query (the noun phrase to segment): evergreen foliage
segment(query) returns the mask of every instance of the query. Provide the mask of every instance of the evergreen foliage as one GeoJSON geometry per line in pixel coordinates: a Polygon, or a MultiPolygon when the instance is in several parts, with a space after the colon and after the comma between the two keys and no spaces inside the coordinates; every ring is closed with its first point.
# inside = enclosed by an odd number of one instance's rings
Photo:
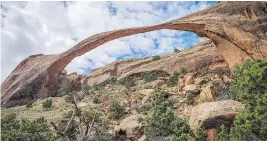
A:
{"type": "Polygon", "coordinates": [[[160,56],[158,55],[154,56],[153,56],[152,60],[155,61],[160,60],[160,56]]]}
{"type": "Polygon", "coordinates": [[[193,133],[186,121],[180,118],[175,117],[175,116],[171,107],[172,106],[171,102],[167,100],[168,92],[162,89],[156,89],[155,93],[152,98],[152,110],[149,116],[148,117],[147,116],[145,129],[146,141],[152,141],[159,138],[162,138],[170,136],[171,137],[171,141],[187,141],[191,140],[193,141],[205,139],[207,135],[204,131],[199,129],[199,135],[196,137],[193,133]]]}
{"type": "Polygon", "coordinates": [[[243,67],[237,68],[234,74],[234,79],[230,87],[231,96],[232,98],[241,102],[245,104],[245,110],[238,114],[234,122],[234,126],[231,129],[230,140],[239,141],[250,141],[252,140],[263,141],[267,140],[267,81],[267,59],[262,60],[249,60],[244,63],[243,67]]]}
{"type": "Polygon", "coordinates": [[[53,107],[52,106],[52,99],[48,99],[46,100],[42,103],[42,107],[46,109],[53,107]]]}
{"type": "Polygon", "coordinates": [[[217,135],[217,141],[229,141],[229,131],[227,131],[226,127],[223,125],[221,125],[219,131],[217,135]]]}
{"type": "Polygon", "coordinates": [[[6,116],[1,119],[1,140],[4,141],[51,141],[55,140],[49,128],[47,121],[42,117],[32,121],[30,120],[22,119],[21,121],[16,119],[16,114],[13,114],[13,113],[6,116]]]}
{"type": "Polygon", "coordinates": [[[108,110],[110,117],[114,119],[118,119],[124,115],[125,107],[124,109],[124,105],[123,107],[119,102],[115,101],[111,102],[111,104],[108,110]]]}
{"type": "Polygon", "coordinates": [[[171,76],[167,82],[167,85],[170,87],[176,86],[178,81],[178,79],[180,76],[181,75],[187,72],[186,71],[184,68],[181,68],[180,70],[174,73],[172,77],[171,76]]]}

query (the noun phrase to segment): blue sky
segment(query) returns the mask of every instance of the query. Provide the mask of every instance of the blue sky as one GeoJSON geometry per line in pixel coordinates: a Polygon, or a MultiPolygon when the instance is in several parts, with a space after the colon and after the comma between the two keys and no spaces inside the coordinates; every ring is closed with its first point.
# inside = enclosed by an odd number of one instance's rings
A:
{"type": "MultiPolygon", "coordinates": [[[[1,81],[3,81],[17,65],[21,61],[30,55],[42,53],[43,54],[51,54],[60,53],[68,49],[87,37],[97,33],[110,30],[114,30],[122,28],[152,25],[161,23],[181,17],[217,4],[217,2],[207,2],[203,1],[199,2],[42,2],[34,1],[32,2],[3,2],[1,10],[2,17],[1,26],[2,27],[1,34],[1,81]]],[[[135,58],[172,53],[175,48],[180,49],[187,48],[192,46],[202,39],[192,32],[165,30],[159,30],[118,39],[107,43],[73,60],[66,68],[68,73],[75,72],[82,74],[86,74],[95,68],[103,66],[116,60],[120,60],[130,58],[135,58]]]]}

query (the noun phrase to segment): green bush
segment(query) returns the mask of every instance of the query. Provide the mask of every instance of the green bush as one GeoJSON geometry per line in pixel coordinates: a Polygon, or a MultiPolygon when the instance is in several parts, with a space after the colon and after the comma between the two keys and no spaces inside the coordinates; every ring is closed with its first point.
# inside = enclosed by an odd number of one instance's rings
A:
{"type": "Polygon", "coordinates": [[[46,108],[51,108],[52,106],[52,99],[48,99],[46,100],[42,103],[42,107],[48,109],[46,108]]]}
{"type": "Polygon", "coordinates": [[[89,95],[89,91],[93,88],[92,87],[86,84],[87,85],[83,85],[82,87],[82,91],[85,95],[89,95]]]}
{"type": "Polygon", "coordinates": [[[94,97],[93,102],[93,103],[97,104],[101,103],[100,99],[98,97],[94,97]]]}
{"type": "Polygon", "coordinates": [[[16,119],[16,115],[14,114],[10,114],[2,118],[1,119],[1,140],[4,141],[52,141],[56,139],[52,136],[52,133],[50,129],[49,128],[47,121],[42,117],[32,121],[30,120],[22,119],[21,121],[17,120],[16,119]]]}
{"type": "Polygon", "coordinates": [[[109,114],[110,117],[114,119],[118,119],[124,115],[125,107],[120,104],[119,102],[115,101],[113,101],[113,103],[112,101],[108,110],[109,114]]]}
{"type": "Polygon", "coordinates": [[[59,92],[61,92],[65,94],[66,95],[71,94],[71,93],[74,89],[73,85],[71,83],[67,83],[66,85],[61,86],[61,89],[60,87],[59,92]]]}
{"type": "Polygon", "coordinates": [[[119,79],[119,84],[123,85],[127,88],[131,88],[129,87],[135,86],[135,82],[134,82],[133,78],[130,77],[126,77],[124,78],[120,80],[119,79]]]}
{"type": "Polygon", "coordinates": [[[170,87],[176,86],[178,81],[178,79],[180,76],[181,75],[187,72],[186,71],[184,68],[181,68],[180,70],[174,73],[172,77],[171,76],[167,82],[167,85],[170,87]]]}
{"type": "Polygon", "coordinates": [[[154,72],[144,72],[143,74],[142,72],[141,78],[146,82],[150,82],[155,80],[158,78],[152,73],[154,72]]]}
{"type": "Polygon", "coordinates": [[[196,138],[189,126],[186,122],[186,121],[180,118],[176,117],[175,116],[172,109],[172,105],[170,101],[168,101],[166,95],[167,95],[166,91],[158,88],[152,98],[152,110],[150,114],[147,118],[146,120],[145,133],[146,137],[145,140],[148,141],[152,141],[157,139],[171,136],[171,141],[181,141],[198,140],[199,138],[199,141],[206,138],[207,134],[207,133],[202,130],[199,130],[198,135],[196,138]]]}
{"type": "Polygon", "coordinates": [[[26,106],[26,108],[32,108],[32,106],[33,102],[31,101],[29,101],[26,106]]]}
{"type": "Polygon", "coordinates": [[[263,97],[264,93],[267,93],[267,59],[263,59],[265,60],[254,60],[256,61],[250,60],[246,61],[242,67],[237,68],[234,72],[234,78],[232,82],[230,87],[231,97],[234,99],[242,102],[249,106],[256,106],[258,99],[263,97]]]}
{"type": "Polygon", "coordinates": [[[158,55],[154,56],[153,56],[152,60],[155,61],[160,60],[160,56],[158,55]]]}
{"type": "Polygon", "coordinates": [[[267,59],[262,60],[250,60],[245,62],[243,66],[236,69],[234,73],[234,78],[230,86],[231,98],[239,101],[245,104],[245,110],[238,114],[234,121],[234,125],[231,129],[230,140],[240,141],[255,140],[260,141],[267,140],[267,81],[267,59]]]}
{"type": "Polygon", "coordinates": [[[188,92],[186,96],[186,101],[188,105],[193,105],[194,103],[194,93],[192,92],[188,92]]]}
{"type": "Polygon", "coordinates": [[[219,131],[217,135],[217,141],[229,141],[229,131],[227,131],[226,127],[223,125],[221,125],[219,131]]]}
{"type": "Polygon", "coordinates": [[[175,48],[174,51],[175,52],[180,52],[180,50],[175,48]]]}

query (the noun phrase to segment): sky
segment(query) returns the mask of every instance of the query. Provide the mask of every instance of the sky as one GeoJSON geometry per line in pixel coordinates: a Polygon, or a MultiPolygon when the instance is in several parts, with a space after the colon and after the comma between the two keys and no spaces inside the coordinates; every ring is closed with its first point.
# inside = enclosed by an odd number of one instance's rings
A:
{"type": "MultiPolygon", "coordinates": [[[[1,81],[2,83],[11,72],[22,60],[31,55],[38,54],[55,54],[60,53],[72,47],[80,41],[96,33],[124,28],[154,25],[176,19],[206,8],[217,4],[217,2],[207,2],[203,1],[195,2],[128,2],[77,2],[47,2],[33,1],[31,2],[1,2],[1,81]]],[[[87,74],[93,69],[103,66],[116,60],[120,60],[132,58],[138,58],[156,55],[168,54],[173,52],[175,48],[180,49],[189,48],[197,43],[202,39],[194,33],[182,31],[166,30],[159,30],[125,37],[111,41],[81,56],[76,58],[65,68],[69,73],[76,72],[79,74],[87,74]]]]}

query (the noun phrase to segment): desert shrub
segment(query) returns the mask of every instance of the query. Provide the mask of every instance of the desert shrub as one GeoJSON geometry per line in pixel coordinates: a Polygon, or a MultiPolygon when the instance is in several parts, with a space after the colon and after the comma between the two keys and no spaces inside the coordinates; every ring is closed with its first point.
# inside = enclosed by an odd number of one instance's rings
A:
{"type": "Polygon", "coordinates": [[[73,96],[71,95],[68,95],[64,96],[64,98],[65,102],[69,102],[72,103],[73,101],[73,96]]]}
{"type": "Polygon", "coordinates": [[[92,87],[86,84],[87,85],[83,85],[82,87],[82,91],[85,95],[89,95],[89,91],[93,88],[92,87]]]}
{"type": "MultiPolygon", "coordinates": [[[[154,94],[152,98],[152,110],[150,114],[146,119],[145,133],[146,137],[145,140],[150,141],[160,138],[165,138],[163,137],[171,136],[171,140],[174,141],[180,141],[192,139],[196,140],[197,139],[194,135],[188,124],[187,125],[186,121],[180,118],[176,117],[175,116],[171,107],[172,107],[172,103],[168,101],[166,97],[166,91],[165,91],[161,89],[157,89],[154,94]]],[[[204,131],[203,131],[200,138],[202,139],[204,135],[204,131]]]]}
{"type": "Polygon", "coordinates": [[[189,105],[193,105],[194,103],[194,93],[190,91],[190,92],[187,93],[186,98],[186,103],[189,105]]]}
{"type": "Polygon", "coordinates": [[[170,87],[176,86],[178,81],[178,79],[180,76],[181,75],[187,72],[186,71],[184,68],[181,68],[180,70],[174,73],[172,77],[171,76],[167,82],[167,85],[170,87]]]}
{"type": "Polygon", "coordinates": [[[154,56],[153,56],[152,60],[155,61],[160,60],[160,56],[158,55],[154,56]]]}
{"type": "Polygon", "coordinates": [[[110,117],[114,119],[118,119],[124,115],[125,107],[122,105],[117,101],[113,101],[113,103],[112,101],[108,110],[109,114],[110,117]]]}
{"type": "Polygon", "coordinates": [[[246,61],[242,67],[237,68],[234,72],[234,78],[230,86],[231,98],[239,101],[245,104],[245,110],[238,114],[234,121],[234,125],[231,129],[230,139],[235,141],[254,140],[258,140],[260,141],[267,140],[267,81],[267,58],[262,60],[252,60],[246,61]]]}
{"type": "Polygon", "coordinates": [[[1,118],[1,140],[4,141],[52,141],[56,139],[52,136],[52,133],[50,129],[49,128],[47,121],[42,117],[32,121],[31,120],[23,119],[20,121],[21,120],[16,120],[16,115],[14,114],[10,114],[6,116],[1,118]]]}
{"type": "Polygon", "coordinates": [[[150,82],[155,80],[158,78],[151,72],[144,72],[143,74],[142,72],[141,78],[146,82],[150,82]]]}
{"type": "Polygon", "coordinates": [[[229,132],[226,128],[225,125],[221,125],[218,132],[217,137],[217,141],[229,141],[229,132]]]}
{"type": "Polygon", "coordinates": [[[71,93],[74,89],[73,85],[70,83],[68,83],[62,86],[61,87],[58,91],[65,94],[66,95],[71,94],[71,93]]]}
{"type": "Polygon", "coordinates": [[[100,99],[98,97],[94,97],[93,102],[93,103],[97,104],[101,103],[100,99]]]}
{"type": "Polygon", "coordinates": [[[103,90],[104,89],[104,85],[98,84],[94,84],[93,86],[93,90],[98,91],[103,90]]]}
{"type": "Polygon", "coordinates": [[[196,133],[196,140],[199,141],[205,141],[207,139],[208,135],[208,133],[204,130],[200,128],[197,128],[196,133]]]}
{"type": "Polygon", "coordinates": [[[150,111],[152,108],[152,104],[150,103],[145,103],[141,105],[136,108],[136,111],[139,113],[144,113],[150,111]]]}
{"type": "Polygon", "coordinates": [[[42,103],[42,107],[48,109],[46,108],[51,108],[52,106],[52,99],[48,99],[46,100],[42,103]]]}
{"type": "Polygon", "coordinates": [[[133,79],[134,78],[128,77],[126,77],[124,78],[120,80],[119,79],[119,84],[123,85],[127,88],[129,88],[135,85],[135,83],[133,79]]]}
{"type": "Polygon", "coordinates": [[[174,51],[175,52],[180,52],[180,50],[175,48],[174,51]]]}
{"type": "Polygon", "coordinates": [[[26,108],[32,108],[32,106],[33,102],[31,101],[29,101],[26,106],[26,108]]]}
{"type": "Polygon", "coordinates": [[[230,98],[230,93],[229,86],[228,84],[220,83],[213,83],[214,88],[214,92],[216,95],[216,100],[225,100],[230,98]]]}

